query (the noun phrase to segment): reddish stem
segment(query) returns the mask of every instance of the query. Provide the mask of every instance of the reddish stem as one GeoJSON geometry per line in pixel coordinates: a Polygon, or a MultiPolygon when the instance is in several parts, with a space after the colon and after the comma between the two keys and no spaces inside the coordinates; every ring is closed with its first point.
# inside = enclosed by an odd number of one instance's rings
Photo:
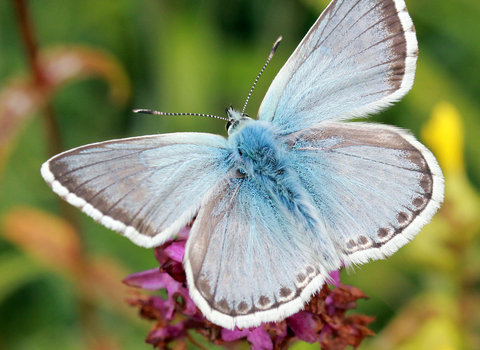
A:
{"type": "MultiPolygon", "coordinates": [[[[27,4],[25,0],[13,0],[17,11],[23,41],[25,45],[26,53],[29,65],[32,72],[35,88],[39,91],[48,99],[50,87],[38,59],[38,48],[35,39],[33,22],[30,20],[27,4]]],[[[63,151],[62,140],[59,130],[55,113],[50,100],[47,100],[42,112],[43,118],[45,122],[47,136],[48,150],[51,157],[63,151]]],[[[80,295],[79,300],[81,315],[82,328],[87,339],[97,333],[96,320],[96,307],[90,300],[86,300],[80,295]]],[[[78,223],[78,216],[71,206],[64,201],[59,199],[60,210],[63,217],[75,227],[81,242],[83,242],[81,232],[78,223]]],[[[86,273],[88,270],[88,262],[84,253],[81,257],[80,264],[86,273]]]]}
{"type": "MultiPolygon", "coordinates": [[[[25,46],[27,58],[33,75],[35,85],[40,91],[44,92],[48,89],[48,84],[46,79],[39,64],[38,55],[38,49],[35,39],[33,25],[30,19],[27,7],[25,0],[13,0],[16,7],[20,24],[20,28],[25,46]]],[[[63,151],[61,137],[53,108],[49,101],[44,108],[44,119],[46,124],[47,138],[50,157],[63,151]]]]}

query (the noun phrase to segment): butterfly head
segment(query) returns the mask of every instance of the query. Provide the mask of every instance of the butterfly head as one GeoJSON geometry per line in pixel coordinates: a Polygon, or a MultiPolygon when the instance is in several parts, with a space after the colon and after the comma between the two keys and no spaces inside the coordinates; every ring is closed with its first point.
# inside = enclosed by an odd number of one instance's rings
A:
{"type": "Polygon", "coordinates": [[[246,114],[240,112],[236,110],[231,106],[228,108],[226,108],[226,112],[228,119],[228,123],[227,121],[226,128],[229,136],[237,131],[238,131],[244,126],[254,120],[251,118],[246,114]]]}

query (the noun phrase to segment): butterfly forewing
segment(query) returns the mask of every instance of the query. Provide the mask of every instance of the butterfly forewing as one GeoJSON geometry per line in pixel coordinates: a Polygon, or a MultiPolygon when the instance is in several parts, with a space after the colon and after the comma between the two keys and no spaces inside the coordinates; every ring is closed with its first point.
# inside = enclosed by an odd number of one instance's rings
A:
{"type": "Polygon", "coordinates": [[[226,147],[226,141],[222,136],[194,133],[180,133],[175,134],[141,137],[103,142],[77,148],[63,153],[51,159],[42,166],[42,174],[45,179],[56,192],[72,204],[80,208],[97,221],[127,236],[137,244],[148,247],[159,245],[174,234],[191,220],[197,212],[202,197],[227,171],[226,161],[228,154],[226,147]]]}
{"type": "Polygon", "coordinates": [[[278,74],[266,94],[259,112],[259,119],[271,121],[281,128],[281,133],[285,134],[308,127],[324,120],[341,120],[378,111],[404,96],[412,86],[414,76],[417,53],[417,44],[413,24],[408,14],[403,0],[333,0],[317,21],[278,74]]]}
{"type": "Polygon", "coordinates": [[[347,123],[325,123],[321,125],[287,136],[291,141],[295,167],[303,185],[307,190],[339,253],[345,263],[364,263],[371,259],[384,258],[391,255],[415,236],[423,225],[428,222],[439,207],[443,197],[444,186],[442,173],[433,155],[411,135],[405,131],[394,127],[371,124],[347,123]]]}

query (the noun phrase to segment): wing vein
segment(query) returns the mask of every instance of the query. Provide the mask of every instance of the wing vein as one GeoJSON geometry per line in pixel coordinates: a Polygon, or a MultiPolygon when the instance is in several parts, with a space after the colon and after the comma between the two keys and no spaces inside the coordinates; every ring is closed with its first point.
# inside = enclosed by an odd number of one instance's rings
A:
{"type": "MultiPolygon", "coordinates": [[[[229,218],[231,214],[229,211],[233,204],[233,201],[235,198],[241,185],[241,182],[240,182],[232,195],[232,197],[226,209],[225,210],[227,217],[225,229],[223,230],[222,239],[222,253],[220,259],[218,259],[217,271],[222,271],[222,269],[220,268],[225,257],[225,250],[226,252],[225,245],[226,244],[225,233],[226,233],[229,220],[227,219],[229,218]]],[[[221,273],[218,273],[214,291],[212,294],[212,303],[214,302],[217,290],[218,283],[221,273]]],[[[205,255],[206,255],[208,251],[207,251],[205,255]]]]}
{"type": "Polygon", "coordinates": [[[80,167],[74,168],[63,174],[57,178],[57,180],[73,172],[81,169],[85,169],[92,166],[100,164],[105,163],[112,161],[115,161],[119,159],[142,153],[143,151],[139,152],[137,152],[119,156],[114,158],[110,158],[105,160],[93,163],[88,164],[80,167]]]}
{"type": "MultiPolygon", "coordinates": [[[[400,169],[422,173],[430,173],[429,169],[424,171],[421,170],[411,169],[404,167],[400,166],[396,166],[396,165],[378,161],[373,159],[360,156],[346,153],[339,151],[335,150],[331,150],[330,152],[339,154],[359,159],[361,159],[365,161],[372,162],[397,168],[400,169]]],[[[382,149],[385,147],[371,146],[377,148],[382,149]]]]}

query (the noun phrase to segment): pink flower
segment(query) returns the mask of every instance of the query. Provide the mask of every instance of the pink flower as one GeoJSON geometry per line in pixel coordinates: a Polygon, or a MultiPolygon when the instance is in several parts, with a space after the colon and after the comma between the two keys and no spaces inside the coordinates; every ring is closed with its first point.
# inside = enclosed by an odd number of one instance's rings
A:
{"type": "Polygon", "coordinates": [[[357,347],[366,336],[373,334],[367,327],[374,319],[365,315],[345,316],[346,310],[355,309],[358,298],[367,298],[360,289],[341,284],[338,270],[330,274],[330,281],[336,288],[331,290],[326,283],[319,292],[313,296],[304,309],[280,322],[263,324],[249,329],[225,329],[214,324],[207,320],[196,306],[190,297],[186,283],[186,278],[182,263],[189,227],[180,232],[178,239],[169,241],[154,250],[161,267],[129,275],[123,282],[129,286],[149,290],[166,289],[169,299],[153,296],[143,296],[138,294],[126,300],[132,305],[139,307],[141,316],[157,321],[145,341],[160,349],[167,349],[170,343],[177,340],[184,342],[185,338],[194,341],[188,334],[191,329],[203,335],[217,345],[243,340],[248,342],[253,350],[262,350],[285,349],[296,340],[312,343],[319,342],[323,350],[334,349],[343,349],[349,345],[357,347]]]}

